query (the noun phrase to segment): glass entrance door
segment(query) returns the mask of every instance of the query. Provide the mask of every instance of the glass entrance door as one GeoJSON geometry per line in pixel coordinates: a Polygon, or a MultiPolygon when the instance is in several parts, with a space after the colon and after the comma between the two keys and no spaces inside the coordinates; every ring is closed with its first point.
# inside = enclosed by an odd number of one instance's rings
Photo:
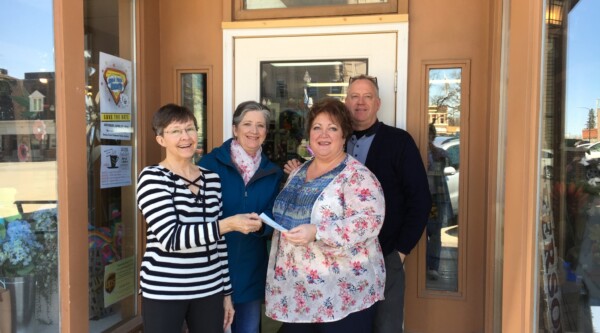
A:
{"type": "MultiPolygon", "coordinates": [[[[283,165],[289,158],[309,158],[305,137],[306,116],[309,109],[318,99],[328,96],[344,99],[350,76],[365,74],[377,77],[382,106],[378,113],[378,119],[389,125],[404,128],[406,124],[407,24],[341,27],[322,27],[291,29],[245,29],[238,31],[225,31],[224,42],[224,103],[223,122],[224,141],[232,136],[232,115],[236,105],[247,100],[260,101],[270,108],[272,117],[264,150],[274,162],[283,165]]],[[[276,332],[279,324],[263,316],[263,332],[276,332]]]]}
{"type": "MultiPolygon", "coordinates": [[[[404,128],[406,115],[406,82],[407,24],[393,24],[392,25],[339,27],[319,27],[296,29],[260,29],[226,30],[224,38],[225,50],[229,49],[233,52],[225,54],[224,71],[225,77],[232,76],[233,82],[229,87],[229,81],[224,79],[224,140],[231,137],[231,119],[235,105],[246,100],[255,100],[264,102],[272,109],[274,122],[271,126],[293,126],[285,123],[286,110],[296,113],[303,119],[303,115],[311,103],[326,95],[344,98],[349,76],[356,74],[369,74],[378,78],[382,106],[378,114],[379,120],[389,125],[404,128]]],[[[296,137],[296,144],[291,144],[284,149],[295,151],[301,142],[301,137],[296,137]]]]}
{"type": "Polygon", "coordinates": [[[136,124],[138,118],[133,60],[135,59],[134,26],[135,1],[84,1],[85,18],[84,27],[86,82],[85,112],[86,126],[88,204],[87,236],[88,247],[89,301],[89,332],[101,332],[132,319],[138,314],[137,293],[138,270],[137,257],[137,206],[135,202],[135,188],[137,155],[136,124]]]}

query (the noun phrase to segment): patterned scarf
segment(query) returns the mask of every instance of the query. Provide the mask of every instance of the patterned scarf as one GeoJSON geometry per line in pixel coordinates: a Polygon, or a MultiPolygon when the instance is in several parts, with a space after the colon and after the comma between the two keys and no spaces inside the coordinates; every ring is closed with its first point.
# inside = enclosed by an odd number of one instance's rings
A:
{"type": "Polygon", "coordinates": [[[231,156],[232,160],[236,166],[242,177],[244,181],[245,185],[247,185],[249,181],[253,176],[258,169],[260,165],[261,159],[262,147],[257,151],[255,156],[250,156],[234,138],[231,143],[231,156]]]}

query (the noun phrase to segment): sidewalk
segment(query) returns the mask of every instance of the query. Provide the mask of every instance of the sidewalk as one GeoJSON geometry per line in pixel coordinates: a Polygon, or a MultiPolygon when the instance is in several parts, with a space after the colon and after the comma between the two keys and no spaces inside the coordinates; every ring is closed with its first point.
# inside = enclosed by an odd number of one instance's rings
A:
{"type": "MultiPolygon", "coordinates": [[[[18,214],[17,206],[13,203],[18,200],[27,201],[33,201],[40,200],[44,201],[57,200],[57,165],[56,161],[46,161],[44,162],[6,162],[0,163],[0,218],[5,217],[13,216],[18,214]]],[[[28,204],[22,206],[25,213],[48,207],[55,207],[55,205],[46,205],[28,204]]]]}

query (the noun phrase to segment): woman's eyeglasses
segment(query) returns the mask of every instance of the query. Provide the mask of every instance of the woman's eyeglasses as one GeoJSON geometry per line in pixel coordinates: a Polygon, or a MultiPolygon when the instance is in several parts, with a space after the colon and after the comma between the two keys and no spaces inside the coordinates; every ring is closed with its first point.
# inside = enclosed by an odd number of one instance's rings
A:
{"type": "Polygon", "coordinates": [[[374,84],[377,89],[378,89],[378,86],[377,77],[364,74],[363,74],[355,76],[349,78],[349,85],[353,83],[354,81],[363,79],[368,80],[374,84]]]}
{"type": "Polygon", "coordinates": [[[187,135],[192,137],[197,135],[197,129],[194,127],[189,127],[191,128],[181,129],[175,129],[170,131],[166,131],[162,132],[165,133],[174,137],[177,138],[181,137],[183,135],[184,131],[187,135]]]}

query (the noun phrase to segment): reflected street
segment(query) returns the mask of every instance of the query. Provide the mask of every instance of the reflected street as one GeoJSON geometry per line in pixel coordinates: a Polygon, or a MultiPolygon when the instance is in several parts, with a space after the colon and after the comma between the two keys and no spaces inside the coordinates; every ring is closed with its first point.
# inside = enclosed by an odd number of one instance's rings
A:
{"type": "MultiPolygon", "coordinates": [[[[0,163],[0,174],[4,175],[0,179],[0,217],[10,217],[18,214],[17,206],[13,203],[16,201],[38,201],[57,200],[57,165],[56,161],[46,161],[42,162],[8,162],[0,163]]],[[[44,205],[32,204],[23,205],[24,212],[32,212],[43,208],[44,205]]],[[[55,207],[55,205],[45,205],[51,207],[55,207]]]]}

